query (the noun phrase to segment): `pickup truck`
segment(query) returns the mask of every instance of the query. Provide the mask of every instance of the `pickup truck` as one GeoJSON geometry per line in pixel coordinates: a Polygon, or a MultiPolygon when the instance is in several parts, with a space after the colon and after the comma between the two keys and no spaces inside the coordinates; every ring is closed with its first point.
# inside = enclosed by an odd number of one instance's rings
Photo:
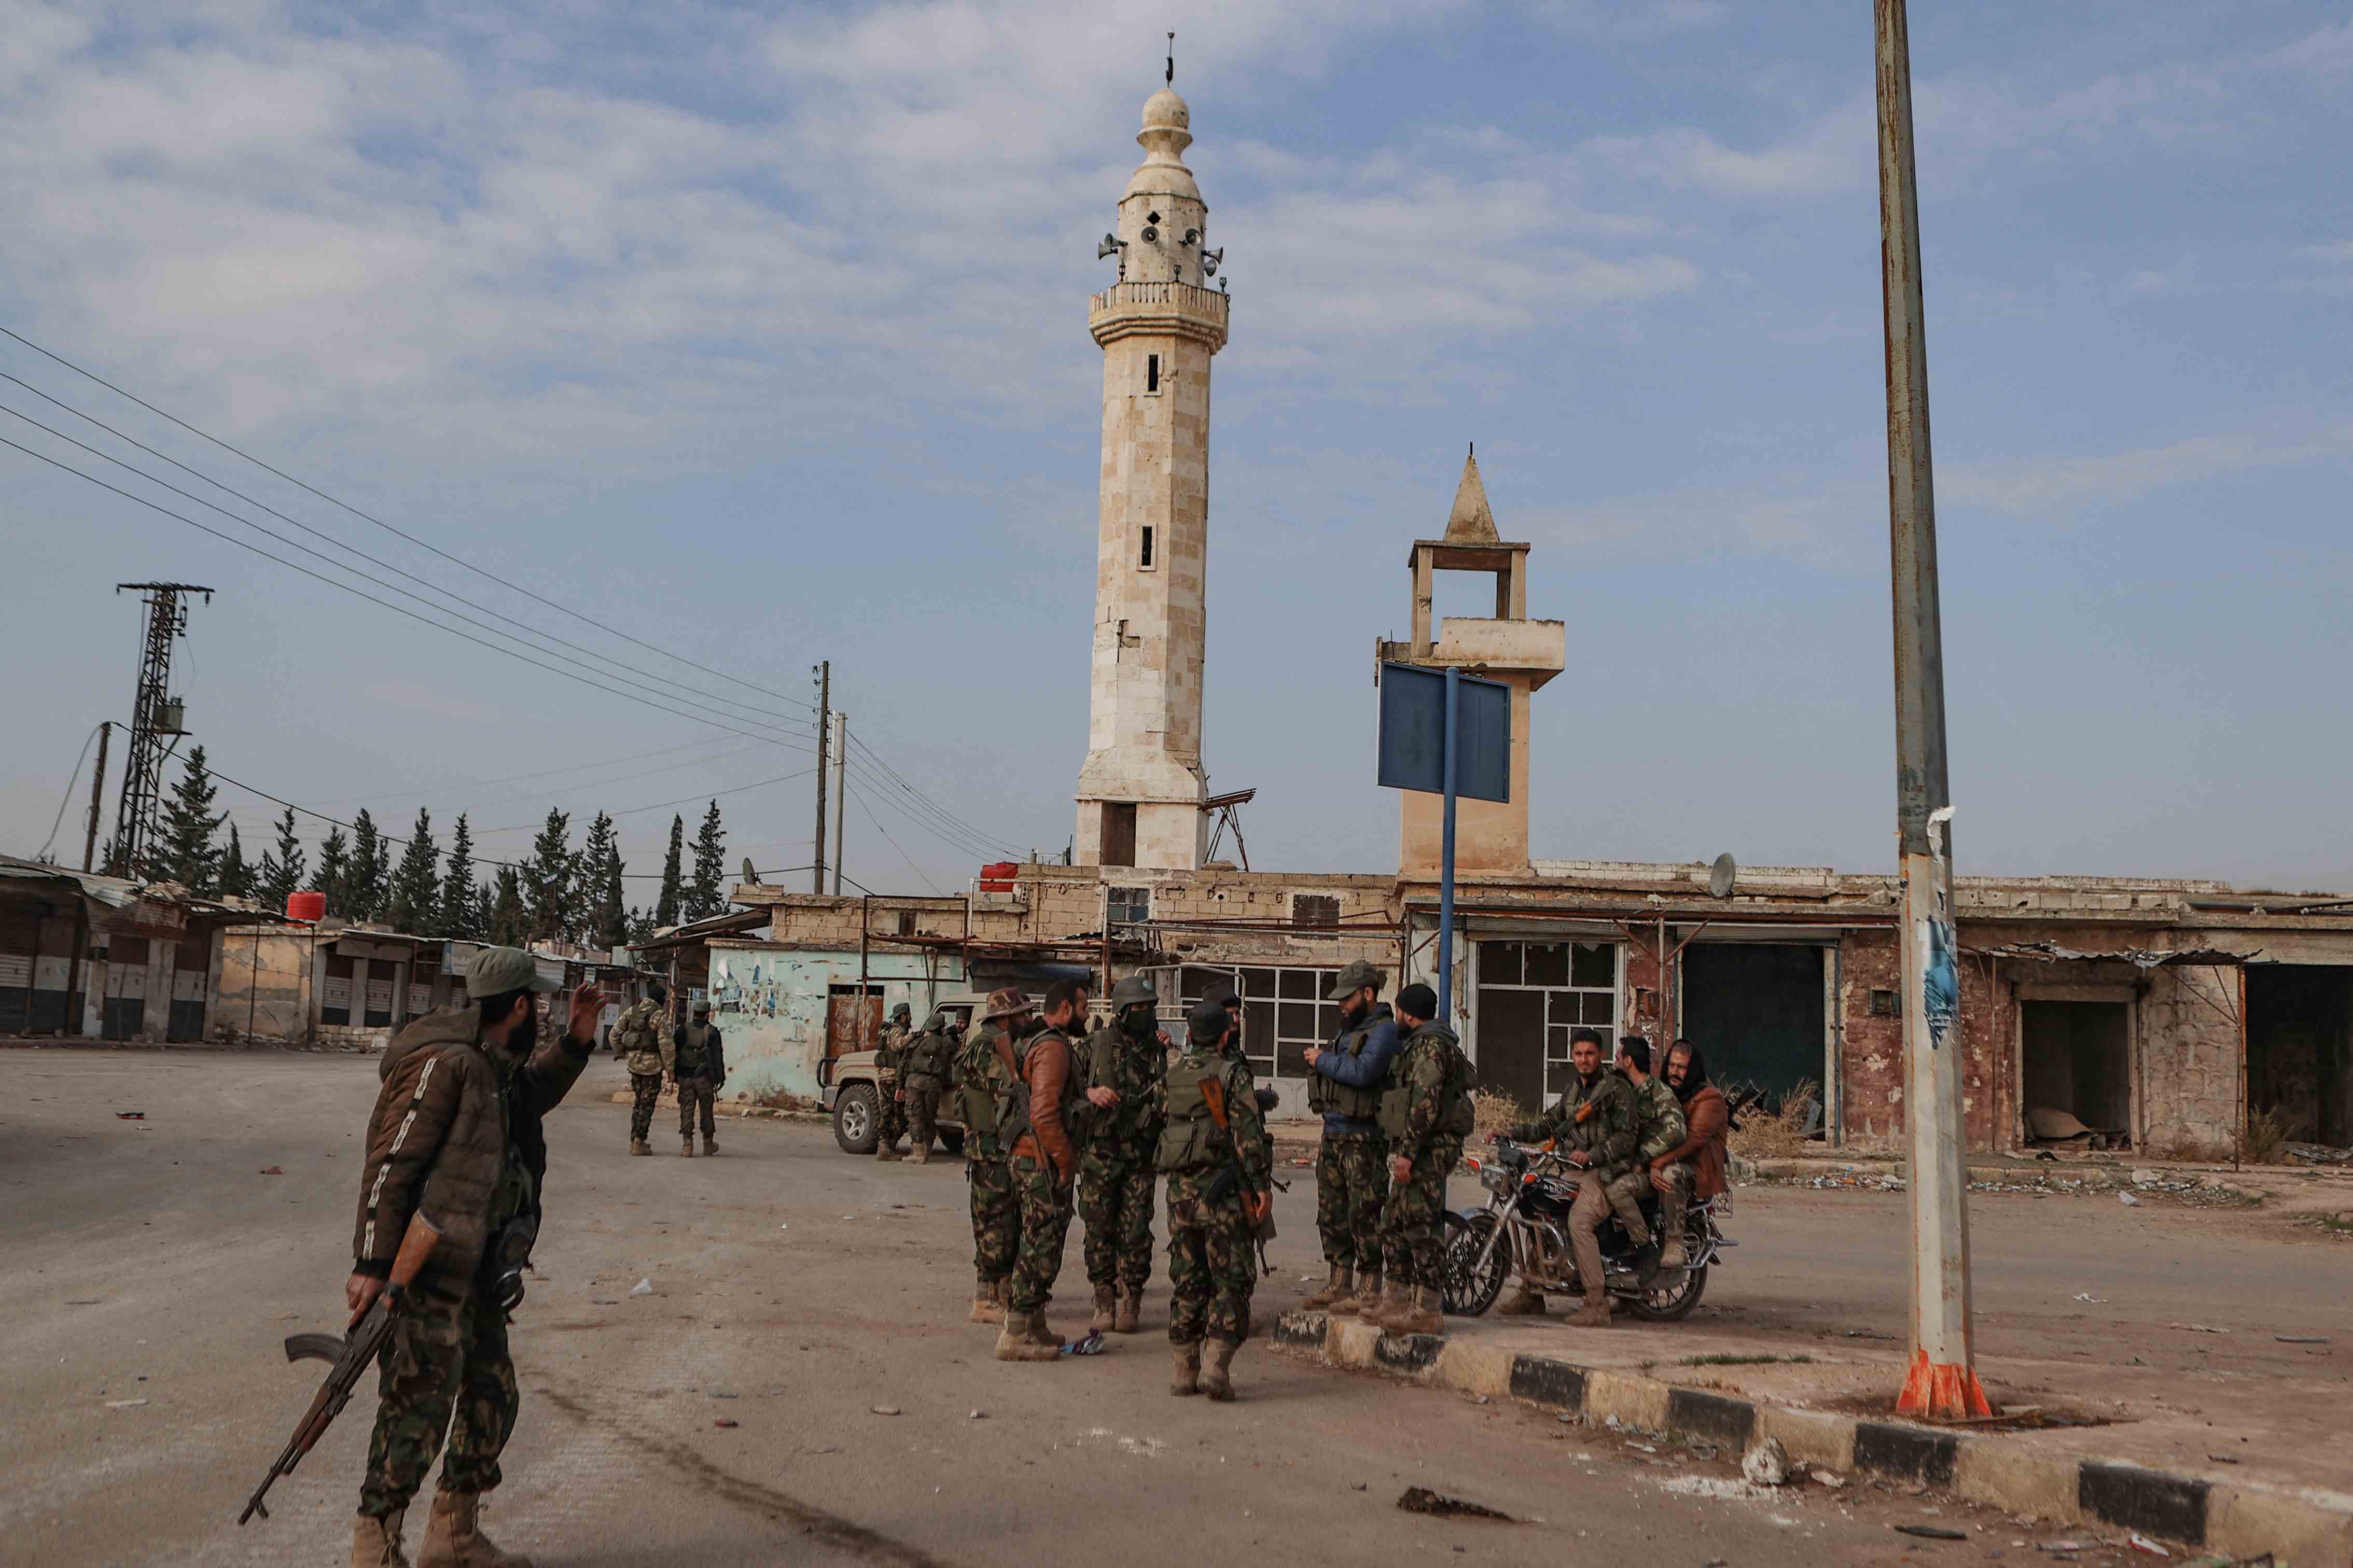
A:
{"type": "MultiPolygon", "coordinates": [[[[829,1112],[838,1146],[852,1154],[873,1154],[879,1139],[879,1113],[882,1094],[874,1050],[845,1053],[820,1063],[818,1073],[821,1102],[829,1112]]],[[[953,1094],[943,1089],[935,1124],[943,1145],[951,1153],[961,1152],[965,1130],[953,1094]]],[[[966,993],[943,996],[934,1005],[967,1031],[986,1003],[985,994],[966,993]]],[[[919,1023],[929,1015],[918,1013],[919,1023]]]]}

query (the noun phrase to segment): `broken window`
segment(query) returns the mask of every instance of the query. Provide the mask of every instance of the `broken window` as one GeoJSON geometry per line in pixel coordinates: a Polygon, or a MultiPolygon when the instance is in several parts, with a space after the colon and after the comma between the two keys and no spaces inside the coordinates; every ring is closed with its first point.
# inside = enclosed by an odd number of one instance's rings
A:
{"type": "Polygon", "coordinates": [[[1335,895],[1293,894],[1292,900],[1292,918],[1293,925],[1317,929],[1335,929],[1339,922],[1339,900],[1335,895]]]}

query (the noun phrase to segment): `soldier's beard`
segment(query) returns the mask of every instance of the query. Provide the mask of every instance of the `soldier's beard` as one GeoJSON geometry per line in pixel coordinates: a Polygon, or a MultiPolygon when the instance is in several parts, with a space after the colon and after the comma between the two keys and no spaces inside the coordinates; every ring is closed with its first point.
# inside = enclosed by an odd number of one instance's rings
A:
{"type": "Polygon", "coordinates": [[[1352,1029],[1357,1026],[1369,1013],[1371,1005],[1360,1002],[1344,1008],[1341,1018],[1344,1027],[1352,1029]]]}
{"type": "Polygon", "coordinates": [[[1140,1039],[1149,1037],[1154,1032],[1156,1021],[1154,1012],[1149,1007],[1134,1007],[1122,1016],[1122,1029],[1131,1037],[1140,1039]]]}

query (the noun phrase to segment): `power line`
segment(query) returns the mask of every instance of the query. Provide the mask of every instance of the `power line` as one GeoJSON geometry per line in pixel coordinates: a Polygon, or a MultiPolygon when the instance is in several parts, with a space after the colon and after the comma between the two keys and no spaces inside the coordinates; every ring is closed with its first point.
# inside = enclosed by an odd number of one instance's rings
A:
{"type": "MultiPolygon", "coordinates": [[[[403,576],[456,602],[514,626],[533,636],[631,673],[643,676],[681,694],[793,723],[803,721],[797,717],[712,694],[616,659],[585,645],[544,632],[514,616],[465,597],[433,581],[349,544],[148,445],[14,375],[0,371],[1,377],[128,444],[311,535],[370,563],[403,576]]],[[[76,439],[2,404],[0,409],[154,483],[264,532],[293,548],[307,549],[210,501],[180,489],[118,458],[76,439]]],[[[338,561],[338,569],[353,570],[338,561]]]]}
{"type": "Polygon", "coordinates": [[[915,787],[860,738],[852,737],[852,745],[901,792],[984,845],[997,851],[1018,855],[1020,851],[1015,847],[962,819],[915,787]]]}
{"type": "Polygon", "coordinates": [[[532,658],[380,598],[270,552],[110,483],[75,467],[1,436],[0,445],[12,447],[131,500],[298,573],[485,648],[650,708],[787,750],[806,752],[813,750],[679,709],[593,680],[575,671],[532,658]]]}
{"type": "Polygon", "coordinates": [[[589,616],[442,550],[194,426],[3,325],[0,332],[201,438],[410,543],[501,585],[661,656],[805,709],[810,706],[793,698],[697,662],[602,624],[589,616]]]}
{"type": "Polygon", "coordinates": [[[902,800],[900,794],[881,785],[881,781],[864,775],[864,763],[860,763],[861,778],[872,788],[879,787],[881,798],[910,821],[956,850],[986,860],[1010,853],[1018,858],[1018,852],[1007,850],[934,807],[928,811],[923,808],[931,805],[922,797],[910,794],[902,800]]]}
{"type": "Polygon", "coordinates": [[[843,792],[846,795],[851,795],[875,828],[900,856],[911,870],[936,895],[940,890],[937,887],[881,824],[861,795],[852,791],[845,778],[843,792]]]}
{"type": "MultiPolygon", "coordinates": [[[[318,801],[316,805],[363,804],[378,800],[408,799],[460,789],[480,788],[570,773],[586,771],[681,751],[687,747],[663,746],[618,757],[480,781],[442,784],[407,791],[318,801]]],[[[755,748],[744,747],[703,758],[685,760],[674,765],[685,767],[724,759],[755,748]]],[[[714,739],[689,743],[689,747],[718,743],[714,739]]]]}
{"type": "Polygon", "coordinates": [[[90,749],[107,721],[101,721],[100,725],[95,726],[87,737],[67,784],[64,796],[49,834],[34,858],[37,860],[47,854],[61,826],[63,815],[74,797],[75,786],[82,763],[87,760],[90,749]]]}
{"type": "MultiPolygon", "coordinates": [[[[741,793],[807,776],[817,770],[810,768],[792,773],[742,785],[712,791],[703,791],[686,797],[615,811],[606,811],[603,815],[615,818],[741,793]]],[[[478,836],[517,831],[535,830],[544,826],[543,819],[540,822],[476,830],[478,836]]]]}

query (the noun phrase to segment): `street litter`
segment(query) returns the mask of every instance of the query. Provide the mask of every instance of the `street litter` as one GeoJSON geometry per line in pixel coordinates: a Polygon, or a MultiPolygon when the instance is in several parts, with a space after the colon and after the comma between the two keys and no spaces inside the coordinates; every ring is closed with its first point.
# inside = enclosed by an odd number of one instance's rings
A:
{"type": "Polygon", "coordinates": [[[2239,1457],[2215,1454],[2208,1454],[2207,1458],[2211,1462],[2235,1465],[2242,1462],[2239,1457]]]}
{"type": "Polygon", "coordinates": [[[2139,1199],[2130,1193],[2120,1193],[2118,1196],[2120,1204],[2126,1206],[2138,1206],[2139,1199]]]}
{"type": "Polygon", "coordinates": [[[713,1427],[723,1428],[734,1428],[740,1426],[739,1422],[732,1418],[724,1417],[720,1417],[713,1420],[713,1427]]]}
{"type": "Polygon", "coordinates": [[[1464,1517],[1488,1519],[1507,1522],[1514,1522],[1509,1515],[1488,1507],[1435,1492],[1426,1488],[1415,1487],[1409,1489],[1399,1496],[1397,1506],[1401,1510],[1443,1517],[1464,1517]]]}
{"type": "Polygon", "coordinates": [[[976,1408],[970,1411],[968,1415],[968,1419],[986,1419],[987,1414],[984,1410],[976,1408]]]}
{"type": "Polygon", "coordinates": [[[2297,1344],[2326,1344],[2331,1342],[2327,1336],[2275,1336],[2275,1342],[2297,1344]]]}
{"type": "Polygon", "coordinates": [[[1778,1487],[1786,1484],[1789,1478],[1789,1467],[1786,1452],[1778,1438],[1768,1437],[1744,1456],[1741,1466],[1743,1477],[1753,1485],[1778,1487]]]}
{"type": "Polygon", "coordinates": [[[2147,1554],[2168,1559],[2172,1555],[2168,1550],[2136,1532],[2127,1536],[2128,1544],[2134,1549],[2147,1554]]]}
{"type": "Polygon", "coordinates": [[[654,1293],[649,1276],[640,1279],[628,1293],[631,1297],[649,1296],[654,1293]]]}
{"type": "Polygon", "coordinates": [[[1965,1541],[1968,1539],[1966,1532],[1937,1526],[1919,1524],[1900,1524],[1891,1527],[1898,1532],[1926,1539],[1955,1541],[1965,1541]]]}
{"type": "Polygon", "coordinates": [[[2226,1334],[2232,1331],[2226,1329],[2213,1326],[2182,1322],[2176,1322],[2168,1325],[2169,1329],[2211,1334],[2226,1334]]]}
{"type": "Polygon", "coordinates": [[[1102,1354],[1106,1347],[1102,1331],[1091,1330],[1083,1338],[1073,1343],[1064,1346],[1061,1353],[1081,1356],[1102,1354]]]}
{"type": "Polygon", "coordinates": [[[888,1405],[877,1405],[872,1408],[872,1413],[879,1415],[894,1416],[902,1413],[900,1407],[888,1405]]]}
{"type": "Polygon", "coordinates": [[[125,1409],[146,1405],[150,1403],[145,1397],[125,1400],[106,1402],[106,1407],[110,1409],[125,1409]]]}
{"type": "Polygon", "coordinates": [[[120,1111],[115,1113],[118,1119],[129,1121],[143,1121],[145,1117],[143,1110],[134,1111],[120,1111]]]}
{"type": "Polygon", "coordinates": [[[781,1222],[777,1227],[780,1231],[788,1229],[788,1225],[781,1222]]]}
{"type": "Polygon", "coordinates": [[[1830,1471],[1817,1468],[1809,1472],[1811,1479],[1821,1486],[1833,1489],[1842,1488],[1846,1483],[1845,1479],[1830,1471]]]}
{"type": "Polygon", "coordinates": [[[2079,1301],[2098,1304],[2106,1304],[2106,1299],[2098,1298],[2087,1292],[2079,1292],[2074,1295],[2073,1300],[2079,1301]]]}
{"type": "Polygon", "coordinates": [[[280,1167],[275,1165],[260,1169],[257,1173],[264,1175],[281,1175],[285,1173],[280,1167]]]}

